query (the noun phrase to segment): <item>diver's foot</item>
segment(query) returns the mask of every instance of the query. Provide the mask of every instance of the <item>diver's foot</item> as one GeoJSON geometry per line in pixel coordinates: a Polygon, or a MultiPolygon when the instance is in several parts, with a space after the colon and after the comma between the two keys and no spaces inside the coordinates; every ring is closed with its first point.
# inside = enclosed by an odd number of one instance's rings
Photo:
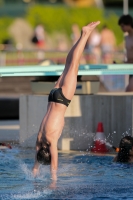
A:
{"type": "Polygon", "coordinates": [[[87,35],[85,34],[89,35],[90,35],[90,34],[96,27],[96,26],[100,24],[100,21],[96,21],[98,22],[92,22],[88,24],[88,25],[83,27],[82,30],[82,34],[84,34],[87,35]]]}

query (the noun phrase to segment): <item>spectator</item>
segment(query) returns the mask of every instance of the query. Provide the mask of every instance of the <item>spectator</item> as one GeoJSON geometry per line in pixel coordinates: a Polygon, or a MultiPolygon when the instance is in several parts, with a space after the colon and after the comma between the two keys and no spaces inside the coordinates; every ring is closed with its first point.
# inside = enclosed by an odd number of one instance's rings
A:
{"type": "Polygon", "coordinates": [[[112,55],[111,55],[114,50],[115,50],[116,40],[115,36],[113,32],[113,31],[106,27],[108,26],[104,25],[101,32],[101,50],[103,55],[104,63],[112,63],[112,55]]]}
{"type": "Polygon", "coordinates": [[[101,33],[101,44],[102,52],[105,53],[114,51],[116,43],[116,39],[114,34],[112,30],[108,29],[106,25],[104,26],[103,27],[101,33]]]}
{"type": "Polygon", "coordinates": [[[90,37],[87,42],[86,49],[89,53],[94,54],[94,59],[95,63],[100,63],[101,59],[100,61],[101,56],[100,47],[101,36],[98,30],[99,29],[95,29],[91,34],[90,37]]]}
{"type": "Polygon", "coordinates": [[[118,154],[114,159],[115,162],[126,163],[132,163],[133,161],[133,137],[129,136],[125,136],[125,137],[121,139],[119,146],[119,150],[118,154]]]}
{"type": "Polygon", "coordinates": [[[45,44],[45,31],[42,25],[40,24],[37,26],[36,27],[34,33],[34,35],[32,39],[32,42],[36,45],[39,50],[40,48],[40,51],[38,51],[37,56],[39,61],[43,60],[45,57],[45,55],[43,51],[44,50],[46,45],[45,44]]]}
{"type": "Polygon", "coordinates": [[[38,25],[35,29],[35,35],[37,39],[37,44],[38,48],[43,48],[44,50],[45,44],[45,33],[44,29],[42,25],[38,25]]]}
{"type": "Polygon", "coordinates": [[[80,36],[80,30],[78,25],[77,24],[73,24],[72,27],[72,35],[71,33],[72,45],[74,45],[76,43],[80,36]]]}
{"type": "MultiPolygon", "coordinates": [[[[133,18],[129,15],[122,15],[119,20],[118,23],[124,33],[128,33],[125,37],[125,42],[126,56],[126,60],[123,62],[128,63],[133,63],[133,18]]],[[[133,75],[129,75],[129,83],[126,89],[126,92],[130,92],[133,91],[133,75]]]]}

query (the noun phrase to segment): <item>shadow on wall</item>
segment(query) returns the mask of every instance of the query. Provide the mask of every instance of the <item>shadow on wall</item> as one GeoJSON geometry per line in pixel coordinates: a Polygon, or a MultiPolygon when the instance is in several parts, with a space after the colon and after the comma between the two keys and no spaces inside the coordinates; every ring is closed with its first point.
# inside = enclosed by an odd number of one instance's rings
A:
{"type": "Polygon", "coordinates": [[[11,98],[0,98],[0,119],[19,119],[19,98],[13,98],[9,97],[11,98]]]}

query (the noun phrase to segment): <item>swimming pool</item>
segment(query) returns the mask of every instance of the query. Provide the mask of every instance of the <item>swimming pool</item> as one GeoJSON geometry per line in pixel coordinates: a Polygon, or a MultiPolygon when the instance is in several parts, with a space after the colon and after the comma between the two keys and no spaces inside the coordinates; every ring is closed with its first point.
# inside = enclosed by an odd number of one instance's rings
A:
{"type": "Polygon", "coordinates": [[[32,176],[31,170],[33,166],[34,156],[34,149],[26,149],[18,147],[15,147],[11,150],[6,150],[0,151],[0,200],[21,200],[21,199],[25,200],[30,199],[36,200],[51,199],[77,199],[98,200],[102,199],[113,200],[127,199],[125,200],[133,199],[133,165],[122,164],[112,163],[113,156],[100,156],[92,155],[88,152],[68,153],[59,153],[59,163],[58,180],[55,188],[51,190],[51,182],[49,170],[49,166],[42,166],[41,168],[39,177],[35,179],[32,176]]]}

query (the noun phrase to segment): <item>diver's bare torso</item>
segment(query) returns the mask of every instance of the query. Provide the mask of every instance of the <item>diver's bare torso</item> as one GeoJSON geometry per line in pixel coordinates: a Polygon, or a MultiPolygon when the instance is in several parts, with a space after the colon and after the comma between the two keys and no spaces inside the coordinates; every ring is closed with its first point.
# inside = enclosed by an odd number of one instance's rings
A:
{"type": "Polygon", "coordinates": [[[49,102],[47,112],[42,122],[40,129],[41,134],[41,138],[43,141],[44,142],[51,143],[52,140],[58,140],[62,132],[62,130],[64,126],[64,115],[67,107],[65,105],[53,102],[49,102]]]}
{"type": "Polygon", "coordinates": [[[125,46],[126,44],[127,58],[127,63],[133,63],[133,52],[132,54],[133,50],[133,35],[129,36],[129,35],[125,37],[125,44],[126,42],[125,46]]]}

